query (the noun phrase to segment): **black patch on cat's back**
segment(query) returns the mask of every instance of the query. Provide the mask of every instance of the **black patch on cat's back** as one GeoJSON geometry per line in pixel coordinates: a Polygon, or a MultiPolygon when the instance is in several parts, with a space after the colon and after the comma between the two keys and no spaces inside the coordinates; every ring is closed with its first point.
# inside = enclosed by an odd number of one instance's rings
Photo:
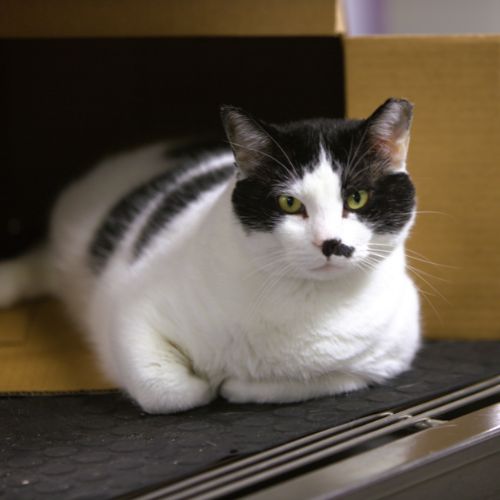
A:
{"type": "Polygon", "coordinates": [[[102,271],[110,257],[113,253],[129,228],[132,223],[148,203],[152,199],[162,190],[163,185],[169,182],[173,182],[178,175],[178,171],[172,170],[158,176],[146,183],[139,186],[127,194],[114,205],[98,229],[91,243],[89,251],[90,263],[90,267],[94,273],[98,273],[102,271]]]}
{"type": "Polygon", "coordinates": [[[133,249],[134,258],[138,258],[149,244],[159,232],[163,230],[175,216],[181,212],[190,204],[195,201],[205,192],[226,181],[235,174],[235,169],[234,165],[226,165],[199,175],[192,177],[173,191],[166,194],[161,202],[147,219],[134,244],[133,249]]]}
{"type": "Polygon", "coordinates": [[[89,247],[89,265],[92,271],[97,274],[102,271],[132,224],[154,198],[164,193],[170,186],[174,186],[177,180],[188,171],[197,167],[200,161],[205,157],[223,152],[228,149],[222,142],[211,140],[194,143],[186,143],[169,147],[164,154],[166,160],[175,162],[165,171],[133,189],[121,198],[109,211],[98,228],[89,247]]]}

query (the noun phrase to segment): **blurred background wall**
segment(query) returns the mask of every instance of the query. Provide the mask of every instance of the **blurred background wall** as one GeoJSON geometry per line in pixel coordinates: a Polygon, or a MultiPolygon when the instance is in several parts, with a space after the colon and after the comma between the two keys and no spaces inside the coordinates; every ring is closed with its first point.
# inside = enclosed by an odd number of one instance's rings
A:
{"type": "Polygon", "coordinates": [[[500,0],[350,0],[344,0],[349,35],[390,34],[454,34],[477,33],[500,33],[500,0]]]}

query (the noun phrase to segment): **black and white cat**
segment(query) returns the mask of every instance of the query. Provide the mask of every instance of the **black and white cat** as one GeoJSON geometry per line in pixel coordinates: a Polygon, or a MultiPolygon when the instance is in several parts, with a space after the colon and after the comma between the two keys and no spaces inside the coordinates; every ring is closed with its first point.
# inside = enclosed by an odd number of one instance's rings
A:
{"type": "Polygon", "coordinates": [[[317,119],[272,126],[254,118],[237,108],[224,107],[221,114],[231,149],[222,144],[162,144],[134,151],[107,160],[64,192],[53,213],[49,243],[44,248],[0,266],[0,305],[7,306],[22,298],[49,292],[61,298],[88,333],[106,373],[148,412],[176,412],[208,403],[219,393],[234,402],[288,402],[349,391],[389,378],[407,369],[419,345],[419,302],[416,288],[406,273],[404,244],[415,217],[415,190],[405,167],[413,106],[407,100],[389,99],[366,120],[317,119]]]}

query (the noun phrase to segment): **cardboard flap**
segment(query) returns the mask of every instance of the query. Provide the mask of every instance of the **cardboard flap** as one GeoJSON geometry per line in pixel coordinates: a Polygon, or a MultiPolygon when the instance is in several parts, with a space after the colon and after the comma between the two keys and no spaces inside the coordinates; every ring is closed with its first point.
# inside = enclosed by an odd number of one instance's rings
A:
{"type": "Polygon", "coordinates": [[[422,292],[425,334],[437,338],[500,338],[500,104],[500,36],[455,36],[451,37],[395,36],[349,38],[345,43],[348,115],[352,117],[366,116],[389,96],[404,97],[416,104],[408,164],[417,188],[419,216],[409,246],[409,265],[416,269],[413,273],[422,292]]]}
{"type": "Polygon", "coordinates": [[[0,37],[74,37],[201,36],[328,36],[343,33],[344,25],[338,1],[333,0],[126,0],[2,0],[0,8],[0,37]]]}

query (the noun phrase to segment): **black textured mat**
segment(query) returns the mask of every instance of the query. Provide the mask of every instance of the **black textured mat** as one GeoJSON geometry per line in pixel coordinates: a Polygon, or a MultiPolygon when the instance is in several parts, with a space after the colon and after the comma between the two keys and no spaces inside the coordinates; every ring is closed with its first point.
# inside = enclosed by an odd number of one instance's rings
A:
{"type": "Polygon", "coordinates": [[[266,449],[310,433],[380,411],[408,406],[500,373],[500,342],[435,342],[424,346],[411,370],[386,385],[340,396],[284,405],[233,405],[220,400],[207,407],[176,415],[148,416],[118,394],[68,396],[0,397],[0,496],[10,499],[34,499],[38,498],[83,499],[109,498],[202,471],[222,461],[266,449]]]}

